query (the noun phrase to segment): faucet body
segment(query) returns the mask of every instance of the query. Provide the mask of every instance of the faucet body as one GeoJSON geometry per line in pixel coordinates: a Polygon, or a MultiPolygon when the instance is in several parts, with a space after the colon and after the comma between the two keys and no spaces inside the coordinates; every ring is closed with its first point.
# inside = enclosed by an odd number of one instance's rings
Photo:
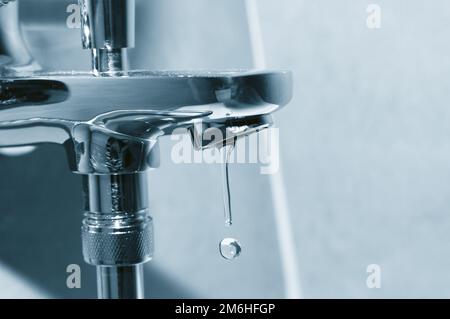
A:
{"type": "Polygon", "coordinates": [[[134,46],[134,0],[80,0],[81,32],[80,41],[85,49],[91,50],[91,72],[74,72],[70,70],[47,71],[41,69],[31,56],[22,38],[17,17],[17,2],[8,3],[3,0],[0,12],[6,19],[0,22],[1,57],[0,62],[0,148],[53,143],[62,145],[66,149],[71,170],[82,175],[85,200],[85,217],[82,228],[83,254],[87,263],[97,266],[99,296],[106,298],[142,298],[142,264],[150,260],[153,252],[153,225],[149,215],[145,172],[151,168],[156,168],[159,162],[158,145],[159,138],[181,127],[191,132],[196,148],[214,147],[270,126],[270,114],[288,103],[292,95],[292,74],[282,71],[234,72],[154,72],[128,69],[127,50],[134,46]],[[201,139],[202,131],[213,127],[225,133],[223,140],[212,142],[201,139]],[[231,127],[240,127],[240,130],[226,130],[231,127]]]}

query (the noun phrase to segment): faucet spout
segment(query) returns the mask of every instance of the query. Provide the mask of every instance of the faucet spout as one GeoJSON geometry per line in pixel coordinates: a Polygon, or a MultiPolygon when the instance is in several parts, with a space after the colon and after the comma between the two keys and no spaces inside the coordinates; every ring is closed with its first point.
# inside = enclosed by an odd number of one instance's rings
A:
{"type": "Polygon", "coordinates": [[[235,145],[236,140],[261,131],[270,127],[273,125],[273,120],[271,115],[260,115],[256,116],[251,116],[238,119],[234,119],[217,122],[207,122],[201,121],[193,125],[189,130],[194,148],[197,150],[202,150],[215,147],[221,148],[227,145],[235,145]]]}

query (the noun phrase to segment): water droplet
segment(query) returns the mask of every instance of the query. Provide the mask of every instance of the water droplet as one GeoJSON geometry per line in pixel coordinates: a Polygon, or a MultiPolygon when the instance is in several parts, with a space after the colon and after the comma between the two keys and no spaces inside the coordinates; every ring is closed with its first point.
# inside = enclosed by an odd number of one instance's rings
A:
{"type": "Polygon", "coordinates": [[[224,154],[224,159],[222,175],[223,185],[223,191],[224,213],[225,219],[225,223],[228,227],[232,225],[232,221],[231,198],[230,192],[229,171],[229,164],[235,145],[235,140],[233,143],[228,145],[224,146],[223,150],[224,154]]]}
{"type": "Polygon", "coordinates": [[[231,260],[237,258],[241,253],[242,248],[241,247],[240,243],[235,239],[231,238],[226,238],[221,241],[219,246],[222,257],[228,260],[231,260]]]}

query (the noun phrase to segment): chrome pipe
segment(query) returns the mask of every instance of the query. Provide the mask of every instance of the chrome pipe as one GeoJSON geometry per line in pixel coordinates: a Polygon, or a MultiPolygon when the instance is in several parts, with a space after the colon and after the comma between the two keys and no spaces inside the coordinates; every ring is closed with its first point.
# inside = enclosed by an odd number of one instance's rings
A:
{"type": "Polygon", "coordinates": [[[97,277],[98,299],[144,299],[143,270],[143,264],[139,265],[115,267],[99,266],[97,268],[97,277]]]}
{"type": "Polygon", "coordinates": [[[86,49],[103,49],[107,50],[125,48],[132,48],[135,44],[135,0],[78,0],[81,7],[82,37],[83,47],[86,49]]]}
{"type": "MultiPolygon", "coordinates": [[[[83,225],[83,249],[86,262],[97,266],[97,283],[99,299],[139,299],[144,297],[143,288],[144,284],[142,263],[150,260],[153,250],[153,234],[152,221],[148,214],[147,191],[146,175],[137,173],[128,175],[88,175],[87,179],[88,209],[83,225]]],[[[80,0],[82,28],[82,39],[83,49],[91,49],[92,61],[92,70],[95,76],[123,76],[128,69],[127,48],[134,47],[135,35],[135,0],[80,0]]]]}
{"type": "MultiPolygon", "coordinates": [[[[16,2],[0,0],[0,148],[53,143],[62,145],[66,150],[71,170],[84,176],[85,216],[82,226],[83,255],[86,262],[97,267],[99,298],[143,298],[143,264],[153,257],[153,227],[148,208],[147,178],[145,171],[158,165],[158,139],[181,127],[190,131],[196,148],[202,149],[222,145],[270,126],[270,114],[290,102],[292,95],[292,75],[285,71],[250,72],[159,72],[127,70],[127,49],[134,46],[134,0],[80,0],[83,47],[92,51],[92,72],[74,72],[63,67],[52,73],[48,68],[41,72],[19,67],[28,65],[30,58],[21,39],[16,2]],[[222,139],[213,142],[205,138],[205,132],[216,129],[223,133],[222,139]]],[[[64,0],[53,1],[63,8],[64,0]]]]}
{"type": "Polygon", "coordinates": [[[85,175],[83,179],[85,202],[85,217],[82,228],[83,255],[86,262],[97,267],[97,277],[98,297],[102,299],[106,298],[121,299],[143,298],[143,290],[144,286],[142,264],[149,261],[152,257],[153,251],[153,229],[152,220],[148,213],[147,176],[144,172],[139,174],[117,175],[85,175]]]}
{"type": "Polygon", "coordinates": [[[124,48],[120,49],[112,49],[108,50],[102,49],[92,49],[92,69],[95,75],[100,76],[117,76],[124,75],[128,69],[127,49],[124,48]]]}
{"type": "Polygon", "coordinates": [[[120,75],[128,70],[127,59],[127,49],[135,46],[135,0],[79,0],[81,10],[82,36],[83,49],[90,49],[92,53],[92,68],[95,75],[120,75]]]}

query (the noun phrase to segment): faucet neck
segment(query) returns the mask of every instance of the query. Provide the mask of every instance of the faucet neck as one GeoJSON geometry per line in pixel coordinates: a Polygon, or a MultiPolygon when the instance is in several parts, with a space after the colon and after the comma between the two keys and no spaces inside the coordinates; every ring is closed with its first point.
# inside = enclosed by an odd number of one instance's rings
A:
{"type": "Polygon", "coordinates": [[[123,48],[118,49],[92,49],[92,70],[96,76],[120,76],[125,74],[128,70],[128,62],[127,49],[123,48]]]}
{"type": "Polygon", "coordinates": [[[127,59],[126,52],[128,48],[134,47],[135,39],[135,0],[79,0],[81,10],[82,38],[83,48],[92,50],[92,64],[93,70],[96,75],[107,76],[114,76],[127,71],[127,59]]]}

